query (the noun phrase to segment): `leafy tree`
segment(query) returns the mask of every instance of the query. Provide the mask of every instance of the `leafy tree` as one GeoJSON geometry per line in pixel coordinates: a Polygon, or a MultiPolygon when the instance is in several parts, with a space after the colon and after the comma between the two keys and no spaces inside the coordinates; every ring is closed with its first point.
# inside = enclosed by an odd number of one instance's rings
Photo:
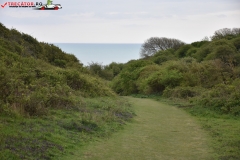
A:
{"type": "Polygon", "coordinates": [[[184,45],[180,47],[176,52],[177,57],[182,58],[186,56],[188,50],[192,48],[192,45],[184,45]]]}
{"type": "Polygon", "coordinates": [[[200,41],[191,43],[191,45],[198,48],[201,47],[206,44],[211,43],[209,41],[203,40],[205,41],[200,41]]]}
{"type": "Polygon", "coordinates": [[[233,44],[236,48],[239,53],[240,51],[240,37],[233,39],[233,44]]]}
{"type": "Polygon", "coordinates": [[[91,74],[96,75],[102,78],[107,80],[111,80],[113,77],[113,72],[110,70],[105,69],[105,65],[104,67],[102,64],[95,62],[91,62],[87,67],[89,70],[91,74]]]}
{"type": "Polygon", "coordinates": [[[125,64],[125,65],[121,72],[115,77],[111,83],[111,85],[114,91],[118,93],[118,94],[125,95],[136,93],[138,93],[137,81],[140,75],[140,74],[142,67],[146,67],[145,66],[154,64],[153,62],[146,60],[132,60],[125,64]]]}
{"type": "Polygon", "coordinates": [[[224,29],[220,29],[216,31],[215,32],[213,36],[210,38],[213,40],[224,39],[222,38],[227,39],[229,40],[234,38],[235,37],[240,35],[240,28],[232,28],[234,29],[226,28],[222,28],[224,29]]]}
{"type": "Polygon", "coordinates": [[[110,64],[105,66],[104,69],[105,70],[111,71],[113,75],[113,77],[117,76],[121,71],[123,69],[124,65],[123,63],[119,63],[114,62],[110,63],[110,64]]]}
{"type": "Polygon", "coordinates": [[[142,45],[140,53],[141,57],[146,57],[154,55],[157,52],[161,50],[173,49],[177,50],[180,47],[185,44],[185,43],[177,39],[169,38],[161,37],[163,38],[156,37],[152,37],[150,38],[144,42],[144,44],[142,45]]]}
{"type": "Polygon", "coordinates": [[[155,53],[150,59],[151,60],[155,63],[158,64],[162,64],[162,63],[167,61],[169,60],[173,60],[178,58],[174,55],[174,51],[173,49],[169,49],[167,50],[162,51],[162,50],[155,53]]]}
{"type": "Polygon", "coordinates": [[[8,29],[0,22],[0,37],[2,37],[8,39],[10,37],[10,33],[8,29]]]}
{"type": "Polygon", "coordinates": [[[91,73],[98,75],[100,75],[103,69],[103,65],[97,62],[90,62],[92,63],[88,63],[88,69],[89,69],[91,73]]]}
{"type": "Polygon", "coordinates": [[[231,65],[229,66],[234,66],[235,60],[236,51],[231,47],[227,45],[220,45],[222,46],[217,46],[211,54],[209,54],[206,58],[207,60],[214,59],[219,59],[225,63],[226,64],[231,65]]]}

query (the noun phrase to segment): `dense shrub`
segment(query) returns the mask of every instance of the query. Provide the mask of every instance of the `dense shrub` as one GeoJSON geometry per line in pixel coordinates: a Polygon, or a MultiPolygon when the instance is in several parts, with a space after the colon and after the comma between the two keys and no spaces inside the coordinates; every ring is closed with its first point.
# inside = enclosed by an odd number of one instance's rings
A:
{"type": "Polygon", "coordinates": [[[96,75],[102,78],[107,80],[111,80],[112,79],[114,75],[114,71],[117,71],[115,70],[106,69],[106,67],[101,64],[96,62],[91,62],[93,63],[89,63],[89,65],[87,67],[91,74],[96,75]]]}
{"type": "Polygon", "coordinates": [[[180,87],[180,86],[173,89],[169,88],[164,89],[163,96],[167,98],[173,98],[188,99],[192,97],[194,97],[200,95],[203,90],[202,88],[194,87],[188,87],[190,86],[184,87],[180,87]]]}
{"type": "Polygon", "coordinates": [[[176,52],[177,57],[181,58],[186,57],[188,50],[192,48],[192,45],[184,45],[180,47],[176,52]]]}
{"type": "Polygon", "coordinates": [[[123,68],[124,64],[123,63],[119,63],[114,62],[110,63],[110,64],[105,66],[104,69],[104,70],[109,71],[110,71],[113,77],[111,78],[113,78],[119,74],[123,68]]]}
{"type": "Polygon", "coordinates": [[[194,42],[190,44],[193,46],[199,48],[206,44],[211,43],[208,41],[197,41],[199,42],[194,42]]]}
{"type": "Polygon", "coordinates": [[[160,70],[160,66],[156,65],[147,65],[149,66],[142,67],[140,70],[139,77],[136,83],[137,85],[138,91],[141,93],[150,94],[152,91],[147,82],[147,80],[151,74],[155,73],[155,72],[160,70]]]}
{"type": "Polygon", "coordinates": [[[162,64],[162,63],[167,61],[176,59],[176,57],[174,55],[174,51],[173,49],[169,49],[164,51],[159,51],[152,56],[151,59],[154,63],[159,64],[159,65],[162,64]]]}
{"type": "Polygon", "coordinates": [[[235,47],[237,50],[238,51],[240,51],[240,37],[233,39],[232,42],[235,47]]]}
{"type": "Polygon", "coordinates": [[[132,60],[127,63],[122,70],[121,73],[116,76],[111,83],[111,86],[115,92],[122,95],[126,95],[134,93],[138,93],[138,90],[136,82],[140,74],[142,66],[143,67],[151,64],[155,64],[153,62],[146,60],[132,60]]]}
{"type": "Polygon", "coordinates": [[[207,106],[217,111],[224,113],[228,113],[236,115],[239,114],[239,93],[240,93],[238,81],[240,77],[240,70],[239,33],[239,29],[223,29],[223,30],[216,31],[212,41],[205,40],[181,46],[178,50],[170,49],[156,52],[152,55],[136,61],[130,61],[127,65],[126,63],[120,73],[112,80],[112,87],[117,93],[125,95],[137,93],[142,94],[163,94],[163,96],[170,98],[178,98],[188,100],[195,102],[203,106],[207,106]]]}
{"type": "Polygon", "coordinates": [[[232,114],[236,115],[240,115],[240,99],[239,101],[240,93],[240,83],[239,79],[230,85],[226,85],[222,84],[217,85],[212,89],[201,94],[203,95],[197,99],[197,103],[201,105],[212,109],[222,113],[232,114]]]}
{"type": "Polygon", "coordinates": [[[230,40],[240,35],[240,28],[232,28],[234,29],[226,28],[222,28],[224,29],[220,29],[216,31],[215,32],[213,36],[210,38],[213,40],[225,39],[230,40]]]}
{"type": "Polygon", "coordinates": [[[81,108],[83,97],[110,96],[115,96],[115,93],[106,85],[104,81],[99,78],[89,75],[87,70],[84,69],[75,56],[64,53],[58,47],[44,43],[40,43],[35,39],[28,35],[19,33],[15,30],[8,30],[2,29],[10,34],[9,38],[14,41],[9,41],[9,39],[0,37],[0,109],[1,113],[11,114],[11,113],[29,116],[40,116],[48,113],[49,108],[53,108],[76,109],[81,108]],[[11,34],[16,32],[16,38],[11,34]]]}

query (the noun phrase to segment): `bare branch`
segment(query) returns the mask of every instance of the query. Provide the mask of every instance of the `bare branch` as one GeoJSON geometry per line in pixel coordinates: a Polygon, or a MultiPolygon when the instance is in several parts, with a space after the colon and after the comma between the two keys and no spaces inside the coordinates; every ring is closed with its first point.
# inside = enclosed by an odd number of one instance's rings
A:
{"type": "Polygon", "coordinates": [[[146,57],[151,56],[160,50],[174,49],[178,49],[181,46],[185,44],[185,43],[179,40],[175,39],[162,37],[163,38],[156,37],[152,37],[145,41],[146,42],[142,45],[140,53],[141,57],[146,57]]]}

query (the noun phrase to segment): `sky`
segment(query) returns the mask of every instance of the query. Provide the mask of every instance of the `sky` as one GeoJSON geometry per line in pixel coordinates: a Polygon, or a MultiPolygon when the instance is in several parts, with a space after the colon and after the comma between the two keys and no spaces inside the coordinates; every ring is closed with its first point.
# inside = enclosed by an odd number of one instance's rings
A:
{"type": "MultiPolygon", "coordinates": [[[[29,34],[38,40],[51,43],[142,43],[151,37],[165,37],[178,39],[188,43],[201,40],[206,36],[211,36],[217,30],[223,28],[240,28],[240,0],[152,0],[67,0],[54,0],[53,4],[61,4],[63,8],[57,11],[45,11],[33,10],[29,8],[10,8],[7,6],[4,8],[0,7],[0,22],[9,28],[14,28],[22,32],[29,34]]],[[[0,0],[1,5],[10,1],[0,0]]],[[[47,2],[46,1],[32,1],[45,3],[47,2]]],[[[14,0],[14,2],[21,2],[23,1],[14,0]]]]}

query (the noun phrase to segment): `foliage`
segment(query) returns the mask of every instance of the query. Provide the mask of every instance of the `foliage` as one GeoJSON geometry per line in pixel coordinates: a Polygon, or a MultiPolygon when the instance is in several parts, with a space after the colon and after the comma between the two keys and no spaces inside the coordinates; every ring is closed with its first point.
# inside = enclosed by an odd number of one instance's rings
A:
{"type": "Polygon", "coordinates": [[[170,98],[171,98],[188,99],[192,97],[194,97],[200,95],[200,93],[204,91],[204,89],[203,88],[195,87],[185,86],[187,87],[178,86],[180,87],[172,88],[174,89],[168,88],[167,88],[164,90],[163,97],[170,98]]]}
{"type": "Polygon", "coordinates": [[[240,51],[240,37],[233,39],[233,44],[236,48],[239,53],[240,51]]]}
{"type": "MultiPolygon", "coordinates": [[[[120,73],[115,77],[111,83],[113,90],[119,94],[123,95],[136,94],[148,94],[146,95],[159,94],[169,98],[177,98],[190,101],[201,106],[209,106],[212,110],[226,114],[238,115],[239,101],[234,97],[239,97],[238,92],[240,93],[239,87],[235,85],[236,81],[240,78],[240,63],[239,40],[239,29],[235,28],[236,29],[223,29],[216,32],[211,41],[204,40],[183,45],[176,49],[161,48],[162,46],[153,46],[152,51],[158,47],[159,51],[154,50],[154,54],[148,54],[148,57],[125,64],[124,65],[120,73]],[[221,91],[221,95],[217,93],[221,91]]],[[[149,44],[157,41],[158,40],[155,38],[149,39],[149,44]]]]}
{"type": "Polygon", "coordinates": [[[83,69],[82,65],[77,58],[73,55],[68,54],[64,52],[58,47],[52,44],[50,44],[42,42],[38,42],[37,39],[27,34],[23,33],[21,33],[15,29],[10,30],[0,23],[0,45],[4,48],[9,51],[14,52],[23,57],[33,57],[36,59],[40,59],[51,64],[62,68],[69,67],[73,67],[73,66],[78,68],[81,70],[83,69]]]}
{"type": "Polygon", "coordinates": [[[150,60],[151,60],[155,63],[160,65],[161,64],[164,62],[171,60],[177,59],[174,55],[174,50],[172,49],[167,49],[169,50],[160,51],[156,52],[151,58],[150,56],[150,60]]]}
{"type": "Polygon", "coordinates": [[[190,50],[192,47],[192,45],[184,45],[182,46],[178,49],[176,53],[177,57],[181,58],[186,57],[186,55],[189,49],[190,50]]]}
{"type": "Polygon", "coordinates": [[[179,40],[171,38],[167,38],[163,37],[162,38],[156,37],[152,37],[150,38],[144,42],[144,44],[142,45],[140,53],[141,57],[146,57],[154,55],[157,52],[163,50],[172,49],[176,50],[177,49],[183,45],[185,44],[185,43],[179,40]]]}
{"type": "MultiPolygon", "coordinates": [[[[14,29],[10,30],[0,23],[0,123],[0,159],[57,159],[64,154],[71,154],[72,150],[94,139],[108,136],[113,132],[121,129],[123,124],[132,118],[134,114],[129,103],[124,99],[117,97],[115,93],[109,88],[105,81],[97,76],[88,69],[83,67],[77,58],[73,55],[67,54],[55,45],[37,41],[36,39],[29,35],[21,33],[14,29]]],[[[119,74],[120,70],[114,69],[115,74],[119,74]]],[[[111,66],[121,66],[116,63],[111,66]]],[[[115,67],[109,67],[109,70],[115,67]]]]}
{"type": "Polygon", "coordinates": [[[235,28],[231,29],[227,28],[225,28],[215,31],[214,35],[210,38],[213,40],[223,39],[227,39],[229,40],[234,38],[240,35],[240,28],[235,28]]]}
{"type": "Polygon", "coordinates": [[[76,58],[75,56],[64,53],[58,47],[44,43],[40,43],[34,38],[26,34],[21,34],[14,29],[10,30],[7,29],[2,26],[2,30],[9,34],[8,38],[0,37],[0,89],[1,87],[0,96],[0,101],[1,111],[10,114],[12,113],[27,116],[38,116],[47,115],[49,108],[56,108],[75,109],[81,107],[84,97],[111,96],[115,96],[115,93],[108,87],[104,81],[97,77],[89,75],[87,70],[83,68],[76,58]]]}
{"type": "Polygon", "coordinates": [[[198,104],[208,107],[209,107],[219,112],[225,113],[230,114],[228,113],[238,116],[240,115],[240,103],[239,99],[240,95],[240,80],[238,79],[231,84],[232,85],[227,85],[221,84],[217,85],[212,89],[203,93],[197,100],[198,104]]]}
{"type": "Polygon", "coordinates": [[[112,73],[113,77],[111,78],[113,78],[119,74],[123,68],[123,64],[121,63],[111,62],[113,63],[111,63],[108,65],[104,66],[104,70],[109,71],[112,73]]]}
{"type": "Polygon", "coordinates": [[[153,65],[149,65],[142,68],[141,68],[140,72],[139,77],[136,83],[137,85],[137,87],[140,93],[141,92],[147,94],[151,93],[152,91],[150,87],[148,85],[147,81],[146,81],[149,77],[150,76],[157,71],[159,71],[160,67],[158,65],[154,64],[153,65]]]}
{"type": "Polygon", "coordinates": [[[125,65],[123,69],[114,79],[111,83],[111,85],[115,92],[122,95],[127,95],[133,93],[137,93],[138,91],[136,81],[140,75],[140,71],[139,68],[146,66],[150,64],[154,64],[153,62],[146,60],[134,60],[130,61],[125,65]]]}
{"type": "Polygon", "coordinates": [[[103,65],[96,62],[91,62],[93,63],[89,63],[89,65],[87,67],[90,72],[92,75],[96,75],[104,79],[109,80],[113,79],[114,74],[113,71],[105,69],[105,65],[104,67],[103,65]]]}
{"type": "Polygon", "coordinates": [[[192,46],[198,48],[202,47],[202,46],[207,44],[211,42],[208,41],[199,41],[191,43],[192,46]]]}
{"type": "Polygon", "coordinates": [[[35,117],[25,118],[1,115],[0,120],[0,159],[58,159],[65,155],[68,156],[78,148],[85,145],[91,141],[94,141],[100,138],[109,137],[112,133],[122,129],[123,125],[130,120],[135,115],[129,103],[126,99],[120,98],[103,97],[101,98],[86,98],[82,103],[81,108],[75,109],[50,109],[48,115],[40,118],[35,117]]]}

